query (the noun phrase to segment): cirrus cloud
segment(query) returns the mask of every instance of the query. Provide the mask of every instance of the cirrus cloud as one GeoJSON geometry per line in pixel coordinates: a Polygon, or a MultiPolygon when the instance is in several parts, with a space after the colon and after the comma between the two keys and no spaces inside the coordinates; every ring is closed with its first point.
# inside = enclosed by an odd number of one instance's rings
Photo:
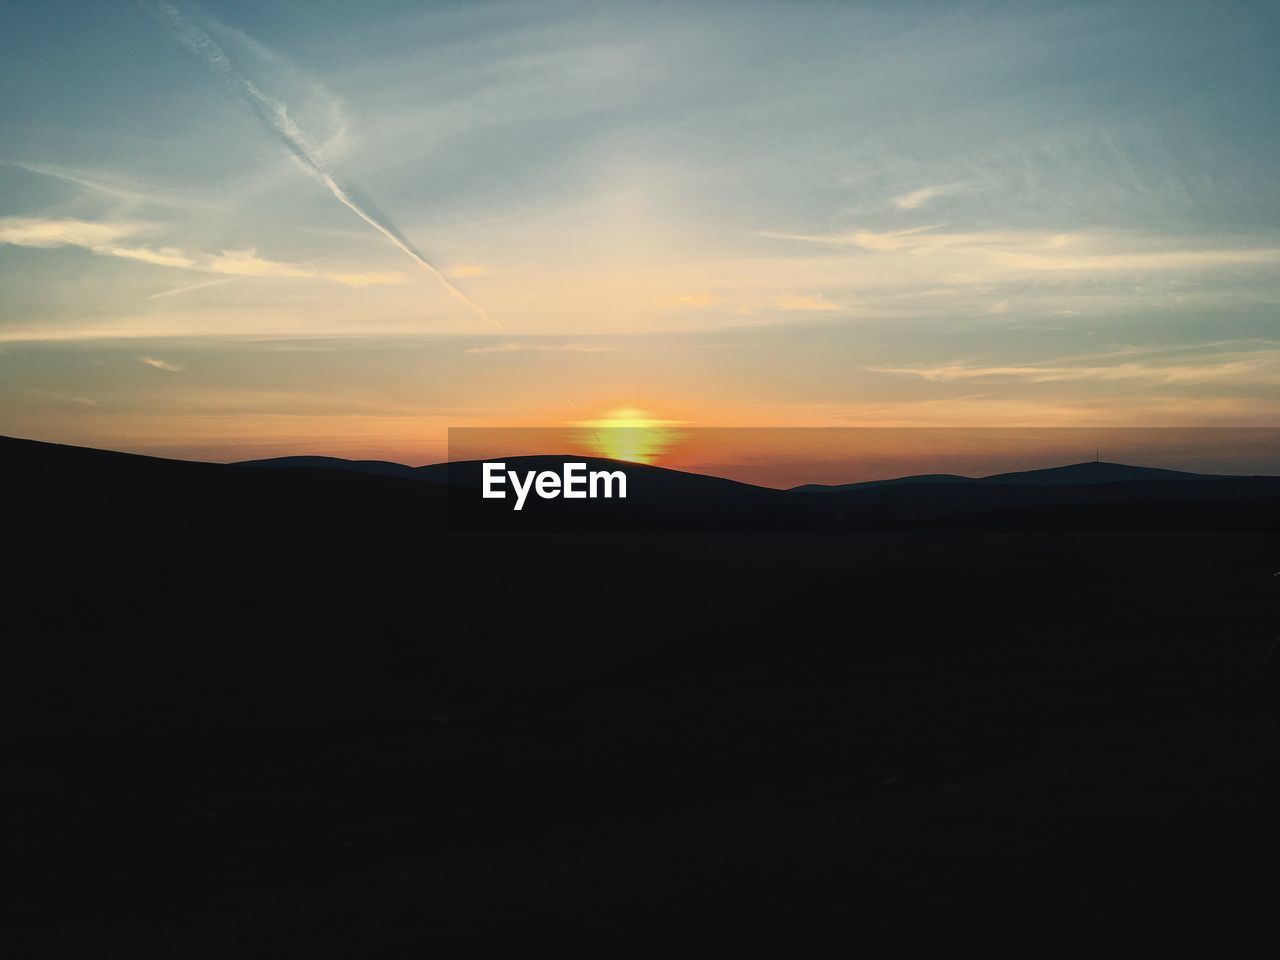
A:
{"type": "Polygon", "coordinates": [[[937,184],[923,187],[898,196],[893,198],[893,205],[900,210],[913,210],[921,208],[934,199],[963,192],[969,189],[962,184],[937,184]]]}
{"type": "Polygon", "coordinates": [[[937,383],[990,380],[1012,380],[1034,384],[1080,381],[1132,381],[1167,386],[1218,383],[1256,384],[1280,384],[1280,348],[1268,341],[1258,345],[1238,344],[1231,347],[1202,345],[1198,354],[1168,356],[1169,351],[1156,349],[1125,349],[1103,353],[1023,363],[985,364],[963,361],[911,366],[866,366],[869,372],[913,376],[937,383]]]}
{"type": "Polygon", "coordinates": [[[830,312],[842,309],[840,305],[827,299],[823,294],[819,293],[814,295],[791,293],[778,296],[774,301],[775,307],[780,310],[790,312],[830,312]]]}
{"type": "Polygon", "coordinates": [[[134,238],[155,230],[151,224],[134,222],[96,222],[65,218],[9,217],[0,219],[0,244],[42,249],[72,247],[86,250],[96,255],[137,261],[154,265],[236,277],[263,277],[325,280],[356,288],[374,285],[407,283],[407,278],[400,272],[321,271],[302,265],[260,257],[255,248],[224,250],[217,254],[193,254],[174,247],[152,247],[138,244],[134,238]]]}
{"type": "Polygon", "coordinates": [[[468,348],[464,352],[470,354],[482,354],[524,352],[549,352],[594,353],[619,352],[620,348],[606,345],[574,342],[554,344],[524,341],[505,341],[497,344],[479,346],[468,348]]]}

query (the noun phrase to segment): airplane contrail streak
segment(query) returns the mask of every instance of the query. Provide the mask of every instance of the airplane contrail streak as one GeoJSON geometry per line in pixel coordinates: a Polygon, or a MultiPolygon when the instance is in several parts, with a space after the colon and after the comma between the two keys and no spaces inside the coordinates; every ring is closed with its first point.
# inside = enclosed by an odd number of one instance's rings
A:
{"type": "Polygon", "coordinates": [[[478,304],[469,298],[421,254],[391,221],[354,197],[350,188],[344,186],[329,172],[319,151],[308,136],[289,115],[286,104],[268,95],[239,71],[217,42],[203,29],[189,20],[174,6],[164,0],[140,0],[141,6],[169,31],[174,38],[220,79],[231,93],[246,104],[303,169],[327,188],[334,197],[413,260],[451,295],[499,330],[504,328],[478,304]]]}

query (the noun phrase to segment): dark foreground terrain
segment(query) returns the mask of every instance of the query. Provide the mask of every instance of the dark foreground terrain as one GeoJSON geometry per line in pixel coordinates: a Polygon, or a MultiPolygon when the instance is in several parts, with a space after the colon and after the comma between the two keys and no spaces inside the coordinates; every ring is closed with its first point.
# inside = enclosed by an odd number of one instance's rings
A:
{"type": "MultiPolygon", "coordinates": [[[[779,492],[655,472],[628,510],[549,527],[535,516],[519,533],[462,533],[446,479],[308,465],[278,469],[182,463],[0,439],[7,508],[0,854],[8,881],[0,924],[8,955],[40,957],[398,957],[519,936],[530,946],[629,954],[655,936],[664,952],[725,951],[734,943],[825,941],[842,952],[943,940],[952,949],[982,949],[1004,940],[1037,955],[1069,942],[1105,952],[1172,940],[1224,950],[1273,944],[1280,921],[1280,733],[1267,705],[1263,663],[1280,627],[1280,484],[1273,480],[1152,479],[1023,487],[917,483],[828,492],[779,492]]],[[[463,514],[468,526],[502,531],[499,519],[463,514]]]]}

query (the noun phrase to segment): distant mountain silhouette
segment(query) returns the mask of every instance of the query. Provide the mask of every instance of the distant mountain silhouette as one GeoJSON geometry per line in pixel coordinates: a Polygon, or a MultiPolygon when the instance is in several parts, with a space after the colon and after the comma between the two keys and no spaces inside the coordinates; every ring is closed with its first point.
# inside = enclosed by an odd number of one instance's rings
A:
{"type": "MultiPolygon", "coordinates": [[[[842,484],[805,484],[790,488],[790,493],[835,492],[903,485],[936,484],[1086,485],[1159,480],[1194,480],[1233,479],[1229,475],[1205,474],[1100,461],[1089,461],[1064,466],[1003,473],[976,478],[953,474],[926,474],[842,484]]],[[[437,463],[416,467],[382,460],[353,460],[324,456],[291,456],[242,462],[236,465],[265,468],[324,469],[378,474],[462,486],[479,486],[482,460],[437,463]]],[[[586,462],[589,469],[624,469],[647,488],[660,485],[673,494],[705,493],[715,491],[717,484],[732,484],[738,493],[747,488],[767,490],[747,483],[631,462],[564,454],[500,458],[514,471],[557,469],[564,461],[586,462]]]]}
{"type": "Polygon", "coordinates": [[[843,485],[810,484],[784,490],[642,464],[576,455],[498,457],[513,471],[558,470],[565,461],[585,462],[589,469],[623,469],[628,476],[628,499],[592,501],[536,500],[515,514],[509,501],[480,499],[482,461],[476,460],[411,467],[379,461],[353,461],[324,457],[300,457],[251,462],[238,466],[287,468],[310,473],[374,473],[420,481],[440,492],[446,488],[448,527],[455,532],[595,532],[670,533],[979,531],[1086,528],[1090,530],[1234,530],[1249,526],[1249,512],[1280,488],[1280,478],[1216,476],[1106,462],[1092,462],[973,478],[950,474],[929,474],[843,485]]]}
{"type": "Polygon", "coordinates": [[[976,482],[973,478],[952,474],[925,474],[902,477],[833,485],[821,484],[806,484],[790,488],[790,492],[833,492],[845,490],[863,489],[888,486],[926,484],[948,484],[952,483],[965,484],[976,482]]]}
{"type": "Polygon", "coordinates": [[[505,464],[507,470],[522,474],[530,471],[559,470],[565,462],[585,463],[587,471],[622,470],[628,478],[629,489],[647,492],[661,490],[665,496],[773,494],[779,491],[734,480],[632,462],[571,454],[505,457],[435,464],[414,468],[413,473],[416,478],[458,486],[480,487],[483,463],[499,461],[505,464]]]}
{"type": "Polygon", "coordinates": [[[393,476],[455,486],[480,487],[483,463],[501,461],[511,470],[522,474],[528,471],[559,470],[564,462],[583,462],[589,470],[625,470],[630,483],[646,490],[661,486],[665,492],[673,495],[704,494],[729,491],[771,490],[738,481],[631,462],[573,454],[494,457],[489,461],[479,460],[444,462],[415,467],[389,461],[373,460],[358,461],[326,456],[292,456],[239,462],[234,466],[283,469],[321,469],[393,476]]]}
{"type": "Polygon", "coordinates": [[[394,462],[378,460],[349,460],[341,458],[325,456],[288,456],[283,457],[244,461],[236,465],[260,468],[326,469],[402,477],[411,479],[417,477],[415,468],[394,462]]]}
{"type": "Polygon", "coordinates": [[[1051,468],[1005,473],[982,478],[979,482],[1029,484],[1089,484],[1154,480],[1199,480],[1225,478],[1218,475],[1208,475],[1158,468],[1143,467],[1103,461],[1092,461],[1051,468]]]}
{"type": "Polygon", "coordinates": [[[1086,485],[1155,480],[1195,480],[1228,479],[1227,475],[1211,475],[1098,461],[1090,461],[1058,467],[1004,473],[978,478],[973,478],[950,474],[933,474],[835,485],[807,484],[791,488],[795,492],[833,492],[891,485],[949,483],[973,484],[1056,485],[1086,485]]]}
{"type": "MultiPolygon", "coordinates": [[[[375,496],[388,496],[389,484],[418,511],[431,511],[453,531],[667,532],[938,531],[945,529],[1065,529],[1083,523],[1093,530],[1211,529],[1220,531],[1250,528],[1252,511],[1269,508],[1280,490],[1280,478],[1212,476],[1110,463],[1088,463],[975,478],[936,474],[837,486],[807,485],[786,491],[654,466],[572,455],[502,457],[510,471],[557,470],[566,461],[585,462],[589,469],[623,469],[629,479],[627,500],[538,500],[515,514],[509,502],[479,498],[482,461],[463,461],[414,467],[388,462],[305,456],[226,465],[172,460],[0,437],[0,454],[14,483],[26,476],[47,496],[58,484],[129,476],[137,484],[195,484],[226,501],[253,503],[255,490],[318,497],[325,489],[358,490],[378,480],[375,496]]],[[[325,524],[342,520],[335,514],[325,524]]]]}

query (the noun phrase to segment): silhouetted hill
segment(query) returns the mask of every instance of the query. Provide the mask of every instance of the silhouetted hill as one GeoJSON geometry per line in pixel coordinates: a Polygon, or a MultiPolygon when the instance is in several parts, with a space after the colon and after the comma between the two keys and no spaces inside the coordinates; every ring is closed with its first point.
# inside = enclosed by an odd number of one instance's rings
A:
{"type": "Polygon", "coordinates": [[[815,492],[824,493],[895,485],[920,484],[974,483],[973,478],[950,474],[925,474],[844,484],[805,484],[790,488],[790,492],[806,493],[815,492]]]}
{"type": "Polygon", "coordinates": [[[400,477],[410,479],[415,478],[415,468],[394,462],[377,460],[349,460],[341,458],[322,456],[289,456],[239,462],[238,466],[269,468],[333,469],[400,477]]]}
{"type": "MultiPolygon", "coordinates": [[[[551,469],[558,470],[563,463],[569,461],[586,463],[588,470],[625,469],[633,487],[647,492],[660,490],[669,496],[716,496],[733,489],[738,491],[767,489],[736,481],[635,463],[588,456],[564,454],[560,455],[531,455],[500,458],[507,468],[521,473],[551,469]]],[[[445,462],[415,467],[387,461],[356,461],[333,457],[313,456],[294,456],[239,462],[236,466],[303,469],[325,469],[378,474],[427,481],[459,487],[480,488],[483,460],[445,462]]]]}
{"type": "Polygon", "coordinates": [[[929,483],[957,483],[978,484],[985,483],[1053,485],[1083,485],[1153,480],[1195,480],[1226,479],[1225,475],[1210,475],[1097,461],[1091,461],[1058,467],[1012,472],[976,478],[947,474],[924,475],[837,485],[807,484],[791,488],[796,492],[830,492],[865,489],[876,486],[929,483]]]}
{"type": "MultiPolygon", "coordinates": [[[[1144,481],[1195,481],[1243,478],[1217,474],[1212,475],[1099,461],[1090,461],[1065,466],[1004,473],[975,478],[952,474],[928,474],[844,484],[804,484],[789,489],[796,493],[833,493],[903,485],[986,484],[1054,486],[1129,483],[1144,481]]],[[[704,497],[735,498],[752,495],[746,491],[769,491],[765,488],[735,481],[635,463],[565,454],[506,458],[508,469],[520,471],[558,469],[564,461],[586,462],[588,469],[625,469],[637,490],[677,499],[704,497]]],[[[482,461],[462,461],[413,467],[386,461],[355,461],[332,457],[300,456],[241,462],[238,466],[344,470],[424,480],[458,487],[479,489],[482,461]]]]}
{"type": "Polygon", "coordinates": [[[1098,461],[1089,461],[1060,467],[1005,473],[981,478],[978,482],[1026,484],[1092,484],[1160,480],[1204,480],[1221,479],[1225,477],[1098,461]]]}
{"type": "MultiPolygon", "coordinates": [[[[921,482],[801,495],[655,469],[634,469],[634,499],[483,514],[467,536],[476,465],[461,465],[448,484],[314,465],[273,468],[181,462],[0,438],[6,504],[5,659],[0,674],[0,860],[13,866],[0,908],[7,949],[16,956],[407,956],[489,929],[528,939],[576,931],[611,950],[621,930],[700,928],[719,942],[753,939],[762,926],[904,946],[925,926],[955,941],[1026,930],[1023,946],[1068,931],[1099,941],[1125,928],[1145,939],[1178,917],[1251,947],[1272,927],[1280,778],[1262,671],[1280,624],[1280,482],[1274,478],[1150,479],[1084,484],[921,482]]],[[[559,460],[512,458],[522,469],[559,460]]]]}
{"type": "MultiPolygon", "coordinates": [[[[372,461],[374,468],[334,458],[297,458],[229,465],[174,461],[18,440],[1,440],[0,450],[15,484],[26,476],[38,496],[46,497],[62,487],[88,482],[93,489],[76,497],[78,506],[100,501],[121,483],[152,492],[151,510],[158,490],[169,490],[179,476],[209,490],[201,494],[210,503],[236,504],[256,491],[273,499],[289,488],[304,494],[298,504],[311,503],[331,489],[358,491],[361,483],[395,483],[393,503],[403,500],[410,515],[428,514],[442,531],[504,533],[660,533],[949,532],[1014,530],[1115,532],[1138,531],[1248,530],[1266,528],[1280,493],[1280,477],[1213,477],[1113,464],[1083,464],[976,479],[930,475],[839,487],[812,486],[785,491],[646,465],[564,455],[508,458],[508,469],[518,471],[556,469],[567,460],[587,462],[590,469],[624,469],[630,490],[627,499],[576,501],[531,499],[520,513],[512,511],[512,501],[480,499],[481,460],[412,468],[372,461]]],[[[354,521],[352,515],[328,513],[318,518],[315,533],[354,521]]],[[[175,517],[185,519],[190,508],[175,508],[175,517]]],[[[369,496],[386,496],[370,487],[369,496]]],[[[373,509],[361,504],[356,514],[373,509]]]]}
{"type": "MultiPolygon", "coordinates": [[[[975,478],[952,474],[927,474],[843,484],[805,484],[791,488],[789,492],[822,493],[863,490],[899,485],[988,484],[1053,486],[1128,483],[1143,481],[1188,481],[1244,479],[1220,474],[1204,474],[1099,461],[1089,461],[1065,466],[1004,473],[975,478]]],[[[748,490],[769,490],[742,482],[633,463],[567,454],[505,458],[509,469],[521,471],[555,469],[568,460],[587,463],[588,469],[625,468],[638,489],[678,498],[692,497],[741,496],[748,490]]],[[[414,467],[386,461],[355,461],[332,457],[298,456],[241,462],[239,466],[278,468],[344,470],[423,480],[460,487],[479,488],[482,461],[463,461],[414,467]]]]}
{"type": "MultiPolygon", "coordinates": [[[[732,480],[637,463],[570,454],[497,458],[508,470],[523,474],[530,471],[559,470],[565,462],[585,463],[587,471],[606,470],[625,470],[630,488],[643,493],[674,497],[693,496],[731,496],[736,494],[773,493],[771,489],[732,480]]],[[[483,460],[472,460],[437,464],[416,468],[415,475],[421,478],[463,487],[478,489],[481,485],[483,460]]]]}

